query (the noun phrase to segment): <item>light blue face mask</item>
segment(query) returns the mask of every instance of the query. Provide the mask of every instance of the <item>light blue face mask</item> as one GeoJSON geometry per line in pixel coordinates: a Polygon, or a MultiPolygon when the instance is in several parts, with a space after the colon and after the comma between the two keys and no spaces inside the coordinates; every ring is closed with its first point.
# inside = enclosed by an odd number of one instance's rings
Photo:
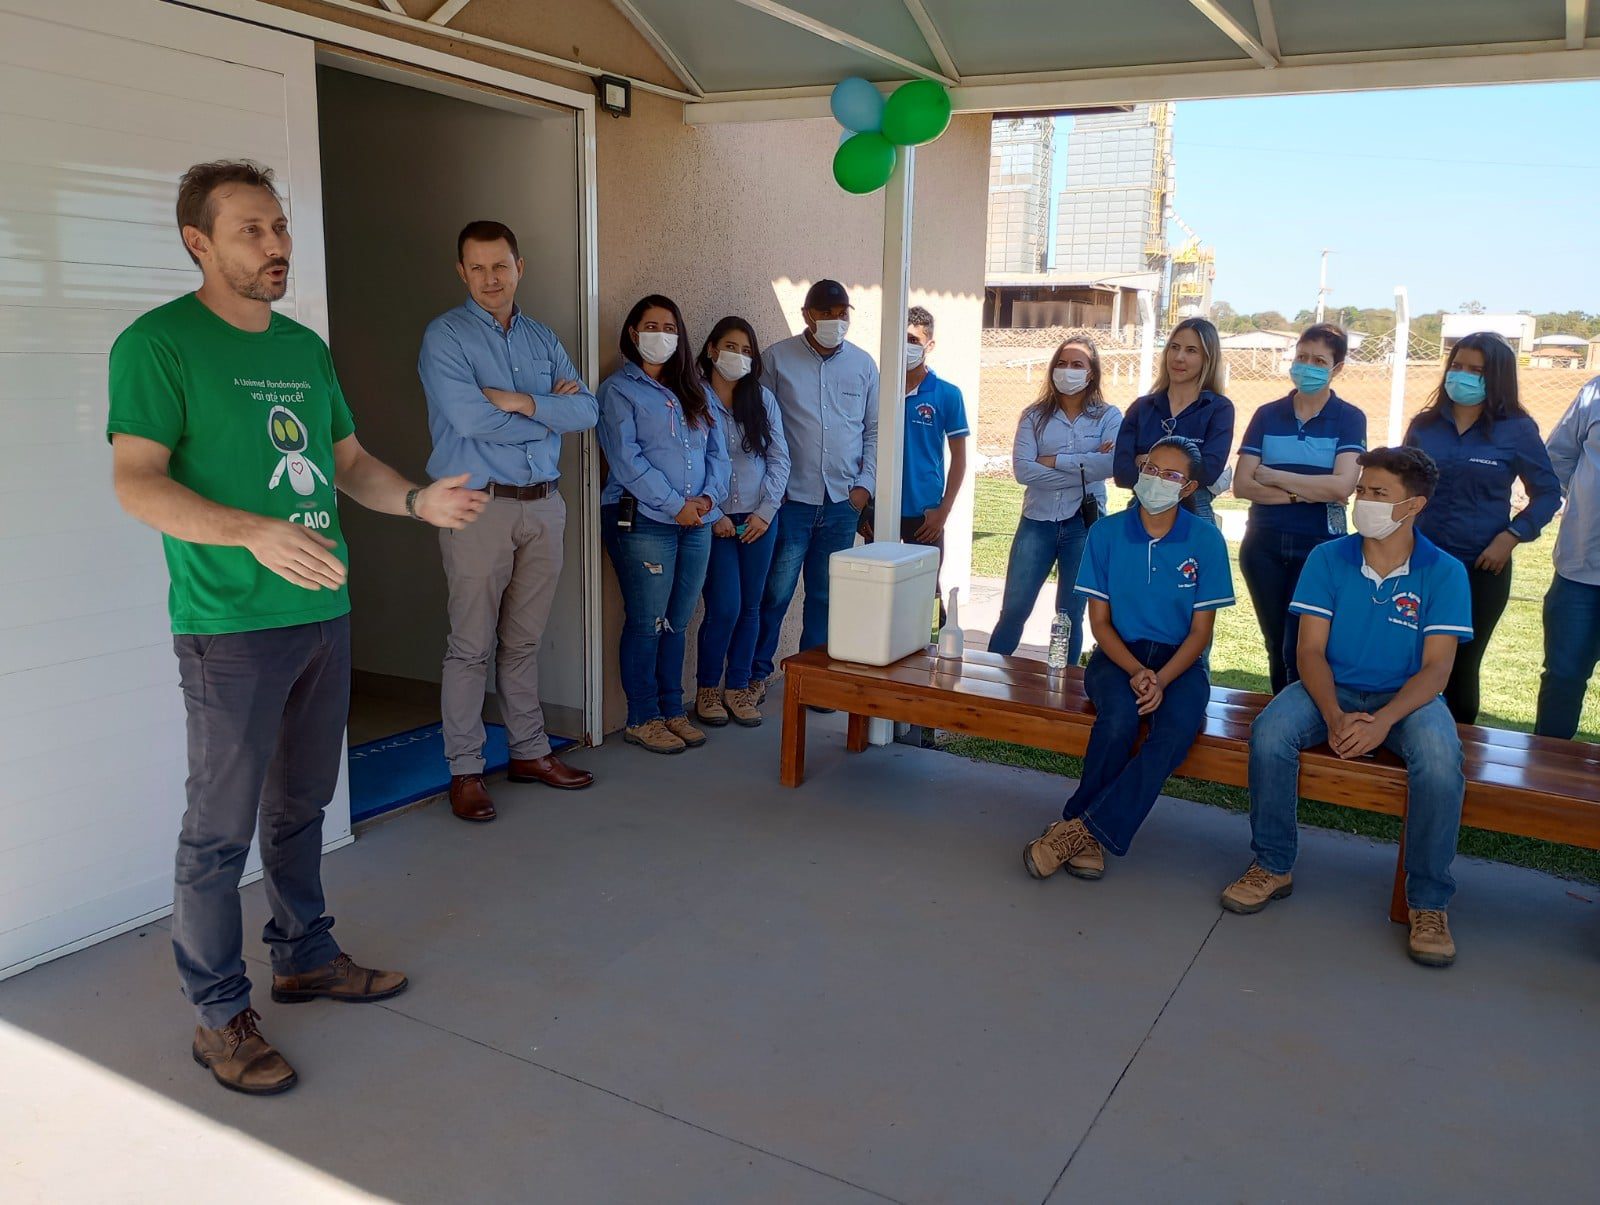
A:
{"type": "Polygon", "coordinates": [[[1331,378],[1331,369],[1320,365],[1296,361],[1291,365],[1289,374],[1298,391],[1302,393],[1311,394],[1319,393],[1329,385],[1331,378]]]}
{"type": "Polygon", "coordinates": [[[1481,374],[1457,370],[1447,371],[1445,379],[1445,392],[1452,402],[1466,406],[1476,406],[1484,403],[1486,396],[1486,388],[1481,374]]]}

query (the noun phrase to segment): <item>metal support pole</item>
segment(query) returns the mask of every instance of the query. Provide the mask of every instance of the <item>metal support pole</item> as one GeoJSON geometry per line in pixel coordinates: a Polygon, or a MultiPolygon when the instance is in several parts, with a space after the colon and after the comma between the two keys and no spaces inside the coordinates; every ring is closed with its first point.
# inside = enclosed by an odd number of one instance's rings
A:
{"type": "Polygon", "coordinates": [[[1330,249],[1323,249],[1321,253],[1321,262],[1315,316],[1315,322],[1323,323],[1325,315],[1325,302],[1329,290],[1327,286],[1327,271],[1330,249]]]}
{"type": "Polygon", "coordinates": [[[1401,444],[1404,416],[1405,393],[1409,354],[1409,308],[1406,286],[1400,285],[1395,287],[1395,312],[1396,318],[1390,387],[1387,446],[1393,447],[1401,444]]]}
{"type": "Polygon", "coordinates": [[[1140,397],[1150,392],[1154,377],[1155,333],[1155,302],[1153,292],[1142,289],[1138,295],[1141,325],[1137,391],[1140,397]]]}

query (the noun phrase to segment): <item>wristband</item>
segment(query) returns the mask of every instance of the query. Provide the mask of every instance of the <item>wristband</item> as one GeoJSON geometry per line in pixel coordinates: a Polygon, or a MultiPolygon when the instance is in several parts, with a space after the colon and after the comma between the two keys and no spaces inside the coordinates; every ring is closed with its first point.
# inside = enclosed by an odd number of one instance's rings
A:
{"type": "Polygon", "coordinates": [[[405,499],[405,511],[410,517],[420,520],[421,518],[416,509],[416,501],[421,491],[421,487],[412,487],[407,493],[405,499]]]}

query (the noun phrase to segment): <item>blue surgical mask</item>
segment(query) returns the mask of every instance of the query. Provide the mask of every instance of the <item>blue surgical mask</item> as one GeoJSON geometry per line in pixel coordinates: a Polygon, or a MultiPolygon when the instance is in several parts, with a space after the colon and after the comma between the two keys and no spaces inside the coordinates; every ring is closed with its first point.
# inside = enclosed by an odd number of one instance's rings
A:
{"type": "Polygon", "coordinates": [[[1153,515],[1162,514],[1180,503],[1183,485],[1142,472],[1135,486],[1134,492],[1139,502],[1147,512],[1153,515]]]}
{"type": "Polygon", "coordinates": [[[1297,390],[1302,393],[1309,394],[1319,393],[1329,385],[1331,378],[1331,370],[1321,365],[1297,361],[1291,365],[1289,374],[1297,390]]]}
{"type": "Polygon", "coordinates": [[[1464,406],[1476,406],[1484,403],[1486,396],[1486,389],[1482,375],[1477,373],[1457,370],[1447,371],[1445,379],[1445,392],[1451,401],[1464,406]]]}

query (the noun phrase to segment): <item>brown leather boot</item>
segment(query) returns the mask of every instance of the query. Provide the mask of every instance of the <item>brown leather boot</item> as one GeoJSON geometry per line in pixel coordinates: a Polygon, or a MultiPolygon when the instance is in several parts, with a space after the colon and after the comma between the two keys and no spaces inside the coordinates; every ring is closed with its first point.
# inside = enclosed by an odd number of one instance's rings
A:
{"type": "Polygon", "coordinates": [[[594,775],[590,772],[569,766],[552,754],[536,759],[510,759],[508,769],[508,781],[515,783],[540,783],[562,790],[576,790],[586,788],[594,782],[594,775]]]}
{"type": "Polygon", "coordinates": [[[271,994],[273,1001],[279,1003],[307,1002],[319,998],[359,1003],[380,1001],[400,994],[409,985],[406,976],[400,972],[375,970],[361,967],[347,954],[341,953],[331,963],[300,975],[274,975],[271,994]]]}
{"type": "Polygon", "coordinates": [[[261,1036],[257,1027],[259,1016],[251,1009],[246,1009],[235,1016],[222,1027],[215,1029],[197,1025],[192,1050],[194,1061],[209,1070],[217,1082],[229,1090],[252,1095],[272,1095],[288,1090],[297,1082],[297,1074],[282,1056],[261,1036]]]}
{"type": "Polygon", "coordinates": [[[479,822],[493,821],[496,817],[497,812],[481,774],[452,775],[449,794],[452,811],[455,816],[464,820],[479,822]]]}

